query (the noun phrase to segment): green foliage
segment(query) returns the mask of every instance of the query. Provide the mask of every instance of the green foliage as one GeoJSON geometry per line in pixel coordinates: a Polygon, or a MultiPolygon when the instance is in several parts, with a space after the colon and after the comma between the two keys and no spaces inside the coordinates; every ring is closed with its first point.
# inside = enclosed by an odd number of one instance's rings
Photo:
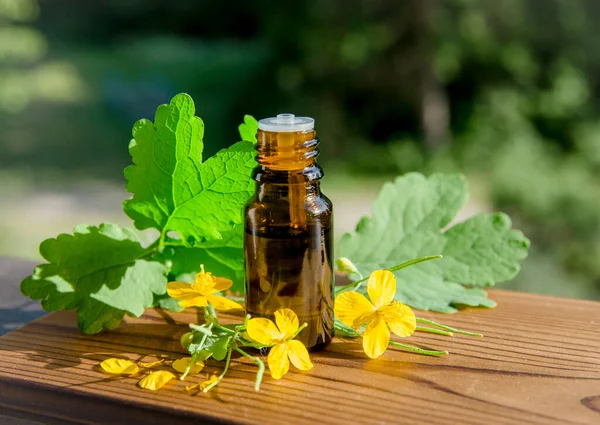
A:
{"type": "MultiPolygon", "coordinates": [[[[135,124],[130,149],[134,164],[126,169],[127,189],[134,195],[122,205],[139,230],[153,228],[160,232],[159,238],[147,248],[142,247],[133,231],[105,223],[98,227],[78,226],[72,235],[64,235],[43,242],[39,250],[48,263],[38,266],[33,274],[22,282],[22,292],[34,299],[40,299],[44,308],[50,311],[77,309],[80,329],[91,334],[118,326],[125,313],[139,317],[147,307],[156,306],[177,311],[182,308],[165,294],[167,277],[180,281],[189,281],[202,265],[214,275],[233,279],[235,291],[243,292],[242,208],[255,189],[251,174],[255,164],[253,142],[240,141],[203,162],[203,122],[194,115],[194,103],[188,95],[181,94],[157,109],[155,123],[143,119],[135,124]]],[[[417,308],[451,312],[457,305],[494,306],[481,288],[515,276],[519,269],[519,261],[527,255],[528,240],[519,232],[510,230],[510,220],[503,214],[482,214],[441,233],[455,216],[467,199],[465,179],[459,175],[435,175],[428,179],[419,174],[409,174],[385,186],[375,204],[373,219],[363,218],[354,234],[345,236],[341,243],[342,255],[351,258],[362,272],[391,267],[399,262],[430,254],[444,253],[445,258],[437,264],[421,264],[399,274],[398,298],[417,308]]],[[[214,323],[215,328],[198,329],[188,348],[197,359],[209,354],[218,360],[227,354],[229,359],[242,328],[229,329],[214,323]]],[[[256,130],[256,120],[247,115],[239,131],[242,138],[251,139],[256,130]]]]}
{"type": "Polygon", "coordinates": [[[398,281],[396,298],[418,309],[452,312],[460,305],[491,307],[495,305],[479,287],[486,287],[502,281],[510,280],[519,272],[519,262],[526,257],[529,242],[520,231],[511,230],[511,221],[505,214],[479,214],[443,232],[455,217],[467,200],[466,182],[464,176],[436,174],[428,178],[416,173],[411,173],[385,184],[374,204],[372,218],[365,217],[359,222],[355,233],[345,235],[340,242],[339,254],[348,258],[356,265],[360,273],[352,275],[356,280],[376,269],[389,268],[400,262],[409,260],[415,257],[441,253],[445,257],[439,261],[420,264],[395,273],[398,281]]]}
{"type": "Polygon", "coordinates": [[[255,143],[257,142],[256,136],[258,129],[258,123],[255,118],[250,115],[244,115],[244,123],[240,124],[238,128],[241,139],[244,141],[255,143]]]}
{"type": "Polygon", "coordinates": [[[229,345],[232,341],[233,337],[235,333],[233,328],[222,327],[218,328],[210,328],[207,326],[196,326],[195,329],[201,329],[206,333],[198,332],[194,332],[192,338],[192,342],[186,347],[192,356],[196,356],[198,360],[203,361],[211,357],[218,361],[225,359],[229,345]]]}
{"type": "Polygon", "coordinates": [[[176,231],[186,246],[220,246],[223,240],[229,241],[234,233],[240,235],[241,216],[239,207],[254,193],[254,184],[248,177],[255,165],[255,152],[251,143],[240,142],[202,162],[204,124],[195,116],[193,100],[185,93],[174,97],[169,105],[162,105],[157,110],[154,124],[147,120],[140,120],[134,126],[130,152],[135,165],[126,168],[127,190],[134,195],[131,199],[125,201],[123,207],[126,214],[133,219],[137,228],[141,230],[155,227],[160,233],[160,247],[164,246],[168,231],[176,231]]]}
{"type": "Polygon", "coordinates": [[[119,325],[125,312],[136,317],[142,315],[145,308],[153,305],[153,294],[165,294],[167,269],[163,264],[148,258],[148,251],[142,247],[133,231],[111,224],[103,224],[98,227],[89,226],[76,226],[73,235],[61,234],[55,239],[48,239],[41,244],[40,252],[48,263],[36,267],[34,274],[23,281],[21,287],[23,294],[37,300],[42,300],[42,305],[45,310],[52,311],[77,309],[80,329],[87,333],[96,333],[103,329],[112,329],[119,325]]]}
{"type": "Polygon", "coordinates": [[[155,123],[145,120],[138,121],[134,127],[130,150],[135,165],[126,168],[127,188],[134,196],[123,204],[125,212],[133,219],[137,229],[155,228],[161,236],[147,248],[142,247],[133,231],[110,224],[103,224],[98,227],[78,226],[72,235],[63,235],[41,243],[40,252],[49,263],[38,266],[33,274],[22,282],[21,289],[26,296],[42,300],[42,306],[48,311],[77,309],[80,328],[87,333],[95,333],[118,326],[125,313],[139,317],[147,307],[156,306],[176,311],[182,308],[166,295],[167,274],[176,279],[188,280],[203,264],[216,275],[232,279],[236,284],[234,290],[242,291],[243,271],[241,209],[254,190],[254,183],[250,175],[254,165],[255,150],[250,142],[238,142],[202,163],[203,123],[194,114],[194,103],[187,94],[174,96],[169,105],[161,105],[157,110],[155,123]]]}

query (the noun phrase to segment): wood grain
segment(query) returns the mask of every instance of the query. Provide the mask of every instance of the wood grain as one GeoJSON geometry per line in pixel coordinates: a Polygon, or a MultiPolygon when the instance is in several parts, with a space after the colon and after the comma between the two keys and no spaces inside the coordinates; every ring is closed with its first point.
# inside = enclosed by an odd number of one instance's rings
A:
{"type": "MultiPolygon", "coordinates": [[[[193,396],[186,393],[184,386],[204,380],[221,369],[211,361],[202,373],[185,382],[174,380],[159,392],[144,391],[135,386],[140,377],[112,377],[98,370],[98,363],[109,357],[120,357],[138,361],[150,361],[157,358],[178,359],[183,353],[177,339],[186,331],[186,324],[197,319],[192,310],[176,314],[151,309],[140,319],[129,318],[119,329],[93,336],[79,334],[74,314],[60,313],[49,315],[0,338],[0,413],[40,420],[49,423],[148,424],[197,423],[283,424],[294,423],[371,424],[375,423],[496,424],[600,424],[600,303],[490,290],[490,296],[500,304],[495,310],[470,309],[455,315],[424,313],[419,315],[454,326],[484,332],[485,338],[453,337],[419,334],[408,341],[419,346],[449,350],[451,355],[433,358],[391,349],[378,360],[369,360],[361,352],[359,341],[336,338],[326,351],[311,355],[316,368],[309,372],[292,371],[282,380],[276,381],[267,376],[259,393],[252,391],[255,367],[244,359],[236,359],[227,378],[214,392],[193,396]]],[[[240,320],[241,316],[227,316],[227,320],[240,320]]]]}

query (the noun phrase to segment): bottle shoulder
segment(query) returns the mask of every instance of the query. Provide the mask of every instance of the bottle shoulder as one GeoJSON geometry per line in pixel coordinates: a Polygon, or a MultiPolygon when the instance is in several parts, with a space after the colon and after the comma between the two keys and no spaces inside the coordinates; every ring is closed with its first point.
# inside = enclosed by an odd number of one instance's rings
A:
{"type": "MultiPolygon", "coordinates": [[[[272,197],[260,199],[256,194],[246,202],[245,209],[246,212],[253,211],[264,211],[269,209],[274,210],[281,209],[290,210],[290,201],[288,197],[272,197]]],[[[303,199],[300,203],[303,207],[304,210],[315,213],[322,213],[331,212],[333,209],[333,202],[325,195],[321,193],[304,196],[303,199]]]]}
{"type": "Polygon", "coordinates": [[[318,222],[330,226],[332,223],[333,209],[333,205],[330,199],[322,194],[305,196],[293,209],[288,198],[269,198],[259,200],[256,196],[249,200],[246,205],[244,213],[246,223],[276,224],[281,225],[294,221],[292,214],[296,215],[296,220],[299,215],[305,217],[307,224],[318,222]]]}

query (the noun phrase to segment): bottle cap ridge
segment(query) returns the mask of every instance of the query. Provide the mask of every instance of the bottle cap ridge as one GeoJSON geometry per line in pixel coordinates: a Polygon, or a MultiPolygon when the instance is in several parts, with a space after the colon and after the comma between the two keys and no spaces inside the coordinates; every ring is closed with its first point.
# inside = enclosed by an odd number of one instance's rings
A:
{"type": "Polygon", "coordinates": [[[293,114],[287,113],[279,114],[275,117],[261,119],[258,123],[258,128],[263,131],[280,132],[289,132],[310,131],[314,129],[314,119],[309,117],[298,117],[293,114]]]}

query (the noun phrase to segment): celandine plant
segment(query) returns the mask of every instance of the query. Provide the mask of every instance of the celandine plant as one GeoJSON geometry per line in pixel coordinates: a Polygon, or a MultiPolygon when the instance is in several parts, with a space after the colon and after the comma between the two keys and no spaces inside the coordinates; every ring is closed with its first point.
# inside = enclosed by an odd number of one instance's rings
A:
{"type": "MultiPolygon", "coordinates": [[[[74,232],[41,242],[40,254],[46,261],[21,283],[22,293],[40,302],[47,311],[76,310],[81,331],[91,334],[117,327],[125,315],[140,317],[149,306],[180,312],[185,306],[203,309],[205,322],[193,325],[181,342],[191,355],[170,365],[184,378],[201,370],[206,360],[226,361],[223,373],[204,383],[190,386],[190,391],[208,391],[220,382],[227,372],[233,352],[246,357],[258,365],[256,389],[260,384],[265,366],[250,349],[269,350],[268,365],[273,378],[283,377],[291,364],[302,371],[313,367],[308,355],[296,338],[304,327],[289,310],[278,311],[274,321],[248,317],[241,324],[221,325],[216,312],[241,307],[237,302],[220,294],[226,290],[238,297],[244,293],[243,227],[241,210],[256,190],[251,174],[255,165],[257,121],[247,115],[239,128],[242,140],[204,160],[204,123],[195,115],[193,99],[182,93],[157,109],[153,122],[144,118],[134,125],[129,150],[134,164],[125,169],[126,189],[133,195],[123,203],[123,209],[138,230],[155,229],[159,237],[147,246],[141,244],[134,230],[109,223],[76,226],[74,232]]],[[[501,213],[482,213],[454,225],[450,224],[467,200],[466,178],[456,174],[435,174],[429,177],[412,172],[384,185],[373,206],[373,216],[360,219],[355,232],[344,235],[336,251],[343,255],[336,263],[339,271],[347,272],[353,283],[335,291],[336,334],[362,339],[366,355],[378,358],[390,345],[428,355],[442,355],[446,351],[431,351],[390,340],[390,332],[402,338],[419,331],[450,336],[457,332],[476,335],[415,317],[411,308],[449,313],[461,306],[493,307],[495,303],[488,299],[484,288],[514,278],[527,254],[529,242],[521,232],[512,229],[509,217],[501,213]]],[[[163,363],[137,364],[120,359],[110,359],[101,365],[108,373],[133,374],[164,367],[163,363]]],[[[169,370],[155,370],[139,383],[143,388],[157,389],[176,376],[169,370]]]]}
{"type": "MultiPolygon", "coordinates": [[[[208,392],[222,381],[229,369],[234,351],[258,365],[255,382],[255,390],[259,392],[265,369],[262,359],[249,353],[250,349],[268,350],[267,361],[271,376],[275,379],[280,379],[289,371],[290,363],[299,370],[307,371],[313,368],[307,348],[295,338],[306,327],[306,323],[300,325],[297,316],[292,310],[283,308],[275,312],[275,322],[265,318],[252,318],[247,314],[243,323],[222,325],[219,321],[217,310],[223,311],[243,308],[237,302],[216,294],[230,288],[233,283],[229,280],[213,276],[201,266],[202,271],[189,283],[171,281],[168,285],[168,294],[183,307],[203,308],[205,320],[203,324],[190,324],[191,331],[182,336],[181,344],[191,355],[171,362],[171,368],[180,373],[180,379],[184,380],[189,374],[198,374],[203,370],[206,360],[224,361],[222,374],[211,376],[208,380],[185,387],[191,393],[208,392]]],[[[362,338],[364,351],[367,356],[374,359],[382,355],[390,345],[422,354],[434,356],[445,355],[447,351],[428,350],[390,340],[390,331],[400,337],[409,337],[416,331],[435,333],[452,337],[452,331],[481,338],[481,334],[462,331],[424,319],[418,319],[410,307],[395,300],[396,280],[391,270],[376,270],[369,275],[367,286],[368,299],[356,290],[366,279],[339,289],[335,302],[336,329],[345,337],[362,338]],[[418,327],[417,321],[423,321],[438,328],[418,327]]],[[[114,358],[103,361],[101,366],[105,372],[113,374],[136,375],[140,373],[140,367],[132,361],[114,358]]],[[[169,370],[157,370],[145,375],[137,384],[143,389],[158,390],[176,376],[169,370]]],[[[392,270],[399,270],[409,266],[440,257],[434,256],[416,259],[397,266],[392,270]]],[[[150,363],[140,363],[141,369],[149,369],[164,364],[159,361],[150,363]]],[[[355,267],[346,259],[342,259],[344,267],[355,267]]]]}

